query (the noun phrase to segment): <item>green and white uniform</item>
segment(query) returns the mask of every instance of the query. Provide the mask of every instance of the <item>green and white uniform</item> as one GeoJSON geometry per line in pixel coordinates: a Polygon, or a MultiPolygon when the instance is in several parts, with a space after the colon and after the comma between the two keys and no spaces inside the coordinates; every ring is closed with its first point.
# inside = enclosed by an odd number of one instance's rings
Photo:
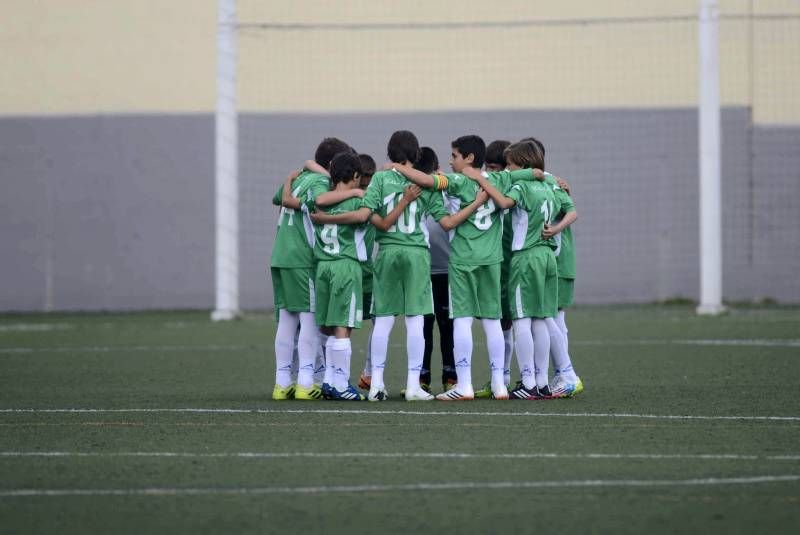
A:
{"type": "MultiPolygon", "coordinates": [[[[489,199],[464,221],[449,233],[451,250],[448,269],[448,277],[450,289],[450,318],[469,317],[499,319],[501,315],[501,271],[503,259],[502,241],[503,229],[502,211],[497,208],[493,200],[489,199]]],[[[480,189],[479,184],[464,175],[456,173],[446,175],[449,184],[443,193],[446,211],[453,215],[474,201],[480,189]]],[[[518,179],[530,175],[530,171],[484,173],[484,177],[501,193],[505,193],[512,186],[512,176],[518,179]]]]}
{"type": "MultiPolygon", "coordinates": [[[[300,210],[282,207],[279,215],[277,231],[270,262],[273,287],[275,310],[284,309],[290,312],[314,312],[314,295],[315,261],[313,252],[314,242],[314,230],[308,211],[314,209],[314,202],[318,195],[329,190],[329,182],[326,176],[308,171],[303,171],[292,183],[292,195],[300,200],[302,206],[300,210]]],[[[282,186],[273,198],[273,204],[281,205],[282,186]]]]}
{"type": "MultiPolygon", "coordinates": [[[[576,274],[576,264],[573,233],[570,225],[555,237],[557,247],[555,252],[558,270],[558,308],[563,309],[572,305],[574,292],[574,282],[576,274]]],[[[567,213],[575,210],[574,204],[568,193],[559,187],[553,175],[545,172],[545,181],[554,188],[556,198],[558,215],[556,223],[567,213]]]]}
{"type": "MultiPolygon", "coordinates": [[[[419,197],[408,205],[395,224],[385,232],[376,229],[376,240],[380,247],[373,264],[373,292],[372,315],[377,316],[413,316],[433,313],[430,273],[430,258],[427,228],[425,224],[425,215],[442,211],[441,193],[425,190],[419,197]]],[[[413,184],[395,170],[375,172],[363,199],[363,205],[384,218],[403,197],[405,187],[413,184]]]]}
{"type": "Polygon", "coordinates": [[[538,181],[515,183],[506,195],[517,203],[512,210],[512,257],[509,278],[508,298],[511,306],[513,319],[528,318],[547,318],[556,316],[558,300],[557,266],[554,252],[557,246],[554,239],[543,239],[542,234],[545,224],[550,224],[555,214],[555,193],[551,185],[538,181]]]}
{"type": "MultiPolygon", "coordinates": [[[[316,307],[315,319],[318,326],[336,326],[360,328],[362,319],[362,268],[360,264],[368,259],[365,237],[368,225],[325,224],[315,226],[316,246],[314,251],[317,262],[315,283],[316,307]]],[[[332,215],[353,211],[361,208],[361,198],[350,198],[323,210],[332,215]]]]}

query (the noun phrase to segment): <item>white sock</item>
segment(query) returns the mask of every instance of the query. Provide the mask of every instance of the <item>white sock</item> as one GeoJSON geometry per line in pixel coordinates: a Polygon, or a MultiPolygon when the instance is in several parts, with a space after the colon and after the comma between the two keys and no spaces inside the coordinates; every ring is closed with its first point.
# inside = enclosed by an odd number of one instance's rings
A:
{"type": "Polygon", "coordinates": [[[329,364],[334,365],[333,383],[333,387],[340,391],[346,390],[349,385],[349,378],[351,354],[352,352],[350,338],[340,338],[330,337],[327,343],[327,353],[329,356],[329,364]]]}
{"type": "Polygon", "coordinates": [[[491,375],[491,383],[493,391],[505,386],[504,378],[505,342],[501,325],[499,319],[482,319],[481,322],[486,336],[487,346],[487,351],[489,356],[491,375]]]}
{"type": "Polygon", "coordinates": [[[559,328],[554,319],[548,317],[545,321],[549,332],[550,340],[550,349],[553,360],[556,373],[562,374],[566,379],[574,381],[577,379],[569,356],[561,329],[559,328]]]}
{"type": "Polygon", "coordinates": [[[558,314],[555,320],[563,335],[565,342],[565,346],[568,351],[568,330],[567,326],[565,322],[565,310],[559,310],[558,314]]]}
{"type": "Polygon", "coordinates": [[[297,380],[299,368],[299,356],[298,352],[299,334],[299,328],[295,334],[293,345],[292,362],[291,377],[292,383],[297,383],[297,380]]]}
{"type": "Polygon", "coordinates": [[[531,318],[522,318],[513,321],[516,354],[522,382],[525,387],[529,389],[535,387],[534,366],[534,345],[531,327],[531,318]]]}
{"type": "Polygon", "coordinates": [[[333,336],[327,336],[325,346],[325,366],[323,383],[333,386],[335,369],[335,364],[334,360],[335,356],[331,353],[330,349],[332,342],[336,338],[333,336]]]}
{"type": "Polygon", "coordinates": [[[300,319],[300,331],[298,339],[298,385],[304,388],[310,388],[313,384],[316,360],[318,351],[318,336],[319,330],[315,323],[314,317],[314,313],[306,312],[299,313],[300,319]]]}
{"type": "Polygon", "coordinates": [[[473,348],[472,329],[473,317],[462,317],[453,319],[454,356],[458,386],[466,390],[472,389],[471,364],[471,360],[473,348]]]}
{"type": "Polygon", "coordinates": [[[371,346],[372,344],[372,335],[373,331],[371,329],[368,337],[366,349],[366,354],[365,363],[362,374],[366,376],[371,376],[372,372],[371,346]]]}
{"type": "Polygon", "coordinates": [[[511,364],[514,342],[513,331],[510,327],[507,331],[503,331],[504,345],[504,382],[506,385],[510,384],[511,378],[511,364]]]}
{"type": "Polygon", "coordinates": [[[532,324],[534,351],[534,366],[536,383],[538,387],[548,386],[548,376],[550,352],[550,337],[547,325],[544,319],[534,318],[532,324]]]}
{"type": "Polygon", "coordinates": [[[320,385],[325,381],[325,371],[326,367],[325,362],[325,354],[327,338],[328,336],[319,331],[318,337],[317,354],[315,364],[315,368],[313,380],[315,384],[320,385]]]}
{"type": "Polygon", "coordinates": [[[372,364],[371,377],[372,375],[371,383],[373,387],[380,389],[384,388],[384,372],[388,348],[389,338],[395,320],[395,316],[383,316],[375,318],[371,340],[371,349],[370,349],[372,364]]]}
{"type": "Polygon", "coordinates": [[[278,386],[285,388],[292,384],[292,366],[295,335],[299,319],[298,315],[287,311],[284,309],[279,309],[279,319],[274,346],[276,365],[275,381],[278,386]]]}
{"type": "Polygon", "coordinates": [[[406,316],[405,321],[407,336],[407,353],[408,361],[407,390],[418,389],[420,384],[420,374],[424,358],[424,349],[425,345],[424,334],[424,316],[418,315],[416,316],[406,316]]]}

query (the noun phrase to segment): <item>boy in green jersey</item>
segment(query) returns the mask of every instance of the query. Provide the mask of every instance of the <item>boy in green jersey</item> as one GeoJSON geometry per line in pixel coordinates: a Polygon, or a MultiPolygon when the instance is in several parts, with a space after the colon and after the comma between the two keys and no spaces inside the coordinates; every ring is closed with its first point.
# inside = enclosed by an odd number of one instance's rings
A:
{"type": "MultiPolygon", "coordinates": [[[[506,195],[501,193],[479,173],[469,172],[468,176],[480,184],[500,208],[512,208],[512,256],[509,277],[509,300],[511,304],[517,355],[522,381],[510,394],[511,399],[534,399],[550,396],[547,373],[550,341],[545,319],[557,315],[557,271],[554,251],[556,242],[551,238],[543,238],[542,233],[546,225],[552,222],[555,198],[552,187],[543,181],[521,182],[514,183],[506,195]]],[[[544,164],[540,151],[532,143],[517,143],[509,146],[505,152],[509,170],[541,168],[544,164]]]]}
{"type": "MultiPolygon", "coordinates": [[[[564,308],[572,304],[575,273],[575,256],[571,225],[567,225],[560,233],[548,225],[543,232],[543,237],[553,237],[556,241],[557,247],[555,252],[558,271],[558,312],[556,317],[546,319],[551,345],[551,355],[554,365],[554,375],[551,384],[553,395],[557,397],[569,397],[583,392],[583,383],[574,371],[568,349],[567,329],[564,318],[564,308]]],[[[553,187],[557,202],[555,224],[559,224],[567,212],[574,210],[574,205],[566,182],[549,173],[545,173],[545,181],[553,187]]],[[[546,154],[543,144],[536,138],[530,137],[522,140],[534,143],[541,152],[543,160],[546,154]]]]}
{"type": "MultiPolygon", "coordinates": [[[[272,399],[280,400],[295,397],[297,393],[291,377],[292,357],[295,335],[299,324],[300,330],[298,341],[298,386],[302,387],[299,399],[308,394],[311,400],[318,397],[319,392],[314,391],[313,374],[319,340],[317,327],[314,322],[314,262],[313,251],[314,241],[313,226],[308,215],[307,206],[312,205],[317,196],[328,190],[328,176],[312,171],[304,170],[298,174],[290,175],[281,189],[276,193],[273,203],[282,205],[270,263],[276,313],[278,317],[278,327],[275,340],[276,382],[272,399]]],[[[315,161],[322,169],[327,168],[335,154],[350,149],[346,143],[336,138],[325,138],[315,152],[315,161]]]]}
{"type": "MultiPolygon", "coordinates": [[[[467,204],[481,200],[479,207],[451,231],[451,249],[448,267],[451,306],[450,313],[454,321],[454,356],[458,379],[456,387],[437,396],[442,401],[473,400],[474,394],[471,375],[472,339],[471,327],[474,318],[480,319],[486,335],[492,377],[491,382],[492,396],[497,399],[508,399],[508,393],[504,377],[504,342],[501,326],[500,278],[502,259],[502,221],[500,211],[493,201],[487,198],[480,186],[466,176],[467,171],[481,174],[486,148],[480,136],[466,135],[452,142],[451,166],[455,173],[442,176],[425,175],[404,165],[396,168],[419,185],[443,190],[448,212],[454,214],[467,204]]],[[[483,179],[505,192],[511,187],[513,180],[531,179],[534,175],[529,170],[517,172],[516,176],[506,171],[488,174],[483,179]]]]}
{"type": "MultiPolygon", "coordinates": [[[[502,210],[502,242],[503,260],[501,268],[501,326],[504,342],[504,383],[509,386],[511,373],[511,362],[513,351],[513,326],[509,303],[507,298],[508,276],[511,258],[511,214],[509,210],[502,210]]],[[[504,140],[496,140],[487,145],[484,167],[487,173],[499,172],[506,170],[507,165],[503,151],[510,145],[510,141],[504,140]]],[[[491,380],[474,393],[476,398],[492,398],[491,380]]]]}
{"type": "MultiPolygon", "coordinates": [[[[316,245],[314,252],[317,263],[315,281],[316,323],[328,337],[326,343],[326,369],[332,369],[332,384],[323,384],[323,391],[329,399],[360,401],[365,398],[349,382],[352,349],[350,339],[352,328],[361,328],[362,316],[362,269],[360,264],[368,259],[365,239],[367,225],[324,224],[315,226],[316,245]]],[[[358,156],[350,152],[343,152],[336,155],[331,162],[330,170],[332,191],[346,191],[358,187],[361,165],[358,156]]],[[[322,209],[329,214],[349,212],[360,207],[362,201],[355,196],[322,209]]]]}

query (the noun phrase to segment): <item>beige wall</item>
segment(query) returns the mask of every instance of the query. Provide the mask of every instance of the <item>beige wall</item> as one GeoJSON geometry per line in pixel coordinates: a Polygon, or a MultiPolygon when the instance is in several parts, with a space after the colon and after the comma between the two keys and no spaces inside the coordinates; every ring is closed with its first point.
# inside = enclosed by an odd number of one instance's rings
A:
{"type": "MultiPolygon", "coordinates": [[[[240,100],[242,109],[279,111],[390,110],[532,108],[684,107],[697,105],[697,23],[682,21],[608,25],[566,25],[458,30],[342,31],[244,30],[240,35],[240,100]]],[[[216,2],[212,0],[126,1],[5,0],[4,12],[15,14],[0,25],[0,69],[8,75],[0,88],[0,114],[61,114],[171,112],[210,112],[214,104],[216,2]]],[[[695,14],[698,0],[643,1],[639,0],[508,1],[488,2],[481,0],[399,2],[386,0],[336,2],[239,0],[239,21],[279,23],[489,21],[610,17],[689,15],[695,14]]],[[[800,19],[758,22],[724,21],[720,43],[723,104],[753,105],[755,120],[762,123],[800,123],[800,102],[793,89],[800,86],[800,19]]],[[[800,13],[800,3],[790,0],[760,0],[752,2],[757,13],[800,13]]],[[[719,0],[723,14],[745,14],[752,8],[750,0],[719,0]]]]}

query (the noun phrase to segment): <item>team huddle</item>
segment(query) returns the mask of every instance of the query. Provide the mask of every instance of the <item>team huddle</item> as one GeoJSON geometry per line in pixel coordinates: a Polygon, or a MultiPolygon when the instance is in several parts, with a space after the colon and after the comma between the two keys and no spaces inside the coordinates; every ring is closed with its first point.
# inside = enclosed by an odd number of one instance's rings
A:
{"type": "Polygon", "coordinates": [[[377,172],[374,160],[335,138],[325,138],[302,170],[289,175],[272,202],[281,206],[271,263],[271,270],[278,327],[275,341],[276,375],[273,399],[379,401],[389,398],[384,378],[390,334],[397,316],[405,317],[408,373],[403,395],[407,401],[458,401],[479,398],[536,400],[577,395],[584,388],[570,361],[564,310],[572,304],[575,270],[574,246],[570,226],[578,217],[566,182],[544,171],[544,146],[533,137],[518,142],[494,141],[487,146],[478,135],[466,135],[452,141],[451,173],[441,173],[434,150],[420,146],[415,135],[407,130],[392,134],[387,147],[388,164],[377,172]],[[491,381],[476,391],[472,379],[472,320],[479,319],[485,332],[491,381]],[[351,332],[372,318],[365,365],[357,386],[367,392],[366,396],[350,383],[351,332]],[[442,392],[434,397],[430,388],[431,331],[435,310],[442,347],[442,392]],[[515,385],[511,385],[511,353],[516,353],[520,376],[515,385]],[[443,247],[434,237],[446,231],[443,247]],[[548,374],[552,357],[554,376],[548,374]]]}

